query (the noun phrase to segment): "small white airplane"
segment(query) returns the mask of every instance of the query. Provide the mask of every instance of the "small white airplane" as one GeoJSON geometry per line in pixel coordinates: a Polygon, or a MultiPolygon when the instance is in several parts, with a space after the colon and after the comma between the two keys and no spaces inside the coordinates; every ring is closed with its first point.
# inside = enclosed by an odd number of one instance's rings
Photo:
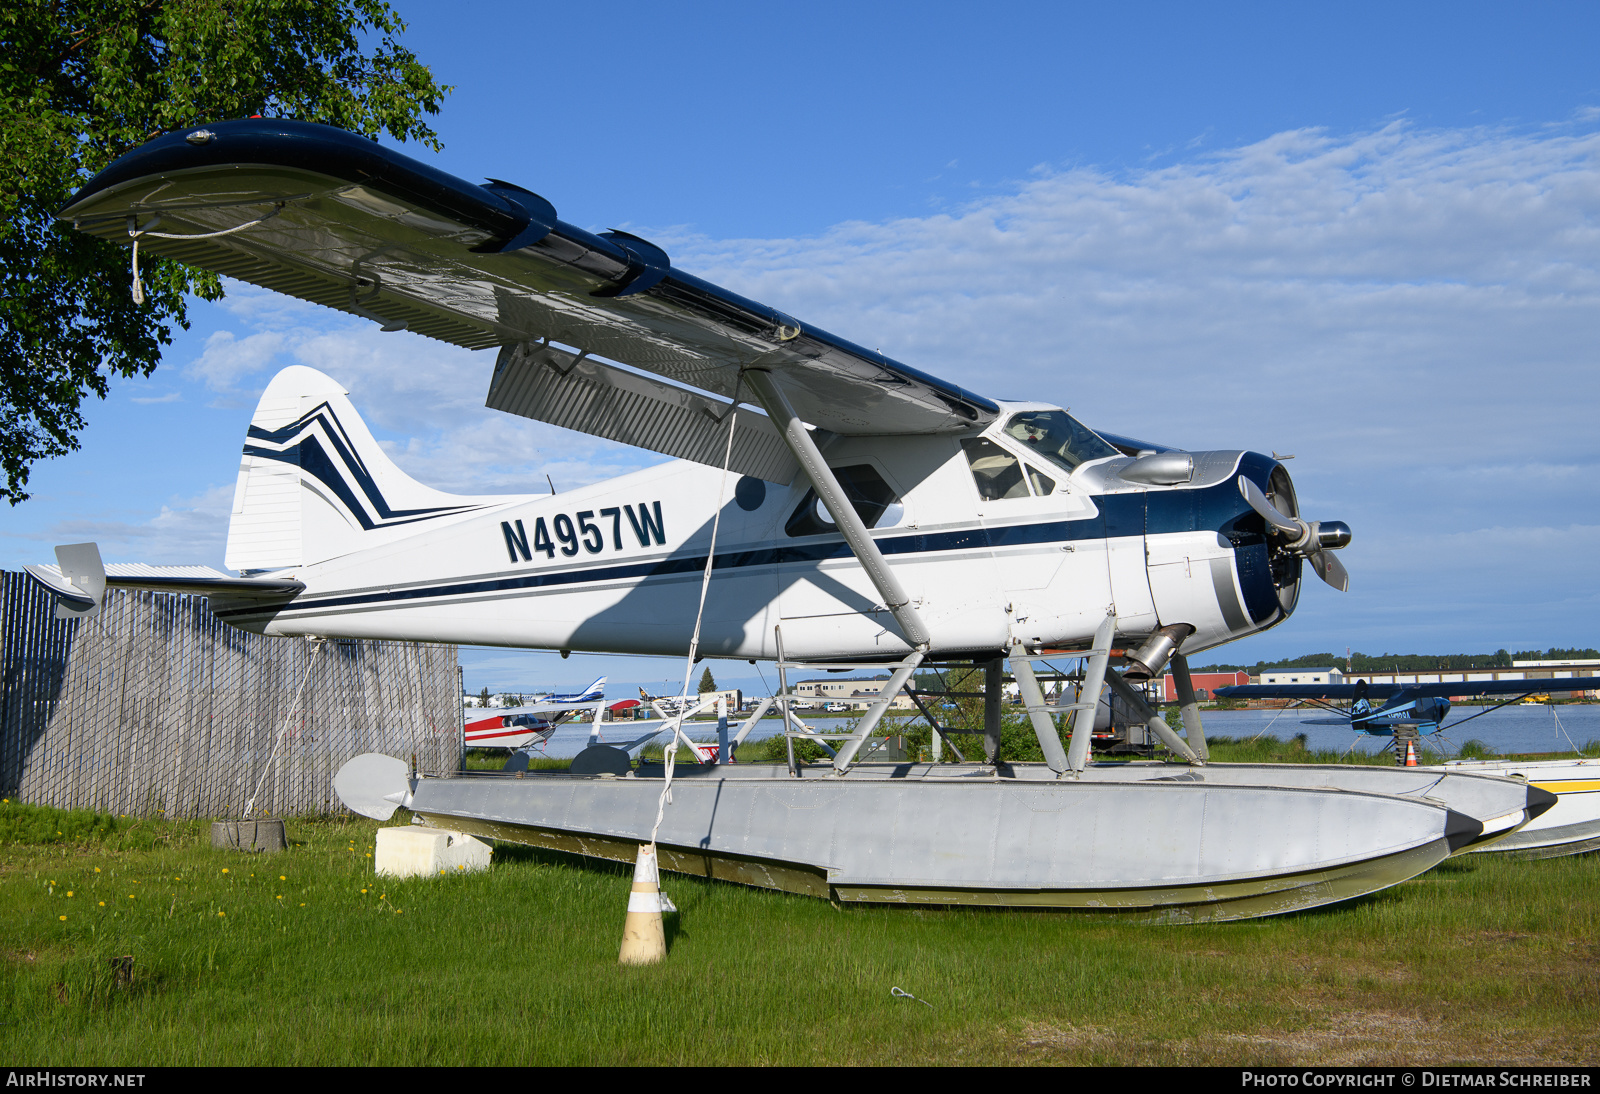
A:
{"type": "MultiPolygon", "coordinates": [[[[553,649],[779,660],[892,671],[853,735],[833,736],[826,768],[706,765],[662,815],[651,779],[619,750],[586,749],[569,776],[478,781],[454,774],[390,784],[397,761],[358,759],[375,817],[403,802],[435,824],[630,861],[640,840],[659,839],[664,867],[841,899],[1127,908],[1188,920],[1273,914],[1345,898],[1405,879],[1486,835],[1521,825],[1551,797],[1501,780],[1452,776],[1419,793],[1412,775],[1333,772],[1189,772],[1086,764],[1097,702],[1047,704],[1030,666],[1058,652],[1085,659],[1084,696],[1110,685],[1177,755],[1199,765],[1206,757],[1186,657],[1284,622],[1297,605],[1304,565],[1341,591],[1349,580],[1333,553],[1351,540],[1343,523],[1305,521],[1283,462],[1245,450],[1187,452],[1095,431],[1051,401],[987,399],[674,268],[662,250],[626,232],[591,233],[561,220],[545,199],[505,182],[472,185],[338,129],[257,118],[168,133],[120,159],[88,183],[60,216],[81,230],[470,349],[500,347],[486,397],[490,407],[674,456],[674,462],[558,495],[454,496],[414,482],[382,453],[336,380],[306,367],[285,368],[265,389],[244,442],[223,572],[108,572],[91,544],[57,549],[60,568],[33,568],[70,613],[93,611],[108,584],[206,593],[220,618],[256,633],[423,640],[553,649]],[[855,761],[889,704],[922,664],[957,660],[985,665],[987,763],[875,769],[855,761]],[[1009,658],[1046,759],[1044,765],[1008,765],[998,756],[1002,667],[1009,658]],[[1189,738],[1176,736],[1130,685],[1172,664],[1189,738]],[[1070,744],[1060,741],[1052,714],[1076,713],[1070,744]]],[[[807,736],[780,702],[789,737],[807,736]]]]}

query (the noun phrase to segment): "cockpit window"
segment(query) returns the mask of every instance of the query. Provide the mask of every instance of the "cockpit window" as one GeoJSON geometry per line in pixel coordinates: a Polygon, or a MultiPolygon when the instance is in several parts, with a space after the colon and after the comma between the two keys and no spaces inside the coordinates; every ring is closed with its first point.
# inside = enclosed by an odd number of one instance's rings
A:
{"type": "Polygon", "coordinates": [[[961,443],[981,498],[986,501],[1022,498],[1029,496],[1020,461],[1013,455],[990,440],[981,437],[963,439],[961,443]]]}
{"type": "MultiPolygon", "coordinates": [[[[836,467],[832,470],[857,514],[868,528],[890,527],[899,523],[904,511],[892,488],[870,464],[844,467],[836,467]]],[[[785,533],[792,537],[834,533],[838,530],[826,508],[813,490],[808,490],[799,506],[785,524],[785,533]]]]}
{"type": "Polygon", "coordinates": [[[1032,448],[1042,456],[1069,472],[1087,461],[1119,455],[1118,451],[1093,432],[1063,411],[1037,411],[1017,414],[1010,419],[1005,428],[1007,434],[1032,448]]]}

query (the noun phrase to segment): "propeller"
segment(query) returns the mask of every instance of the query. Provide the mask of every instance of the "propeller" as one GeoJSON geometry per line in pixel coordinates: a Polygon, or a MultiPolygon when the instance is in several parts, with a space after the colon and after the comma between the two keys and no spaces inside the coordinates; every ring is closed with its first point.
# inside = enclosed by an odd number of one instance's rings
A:
{"type": "Polygon", "coordinates": [[[1308,522],[1284,515],[1269,501],[1256,484],[1243,475],[1237,480],[1240,492],[1250,506],[1274,529],[1289,540],[1288,549],[1302,556],[1322,580],[1340,591],[1348,591],[1349,575],[1343,566],[1330,552],[1348,545],[1351,539],[1350,528],[1342,522],[1308,522]]]}

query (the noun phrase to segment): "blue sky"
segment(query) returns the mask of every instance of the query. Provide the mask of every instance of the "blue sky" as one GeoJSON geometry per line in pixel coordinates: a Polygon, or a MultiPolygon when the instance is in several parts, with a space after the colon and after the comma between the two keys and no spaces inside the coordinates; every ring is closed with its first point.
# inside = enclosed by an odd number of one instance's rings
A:
{"type": "MultiPolygon", "coordinates": [[[[666,246],[676,264],[938,375],[995,396],[1053,399],[1103,428],[1178,445],[1288,451],[1307,516],[1351,523],[1350,594],[1309,585],[1290,623],[1216,653],[1240,661],[1350,647],[1370,653],[1598,645],[1596,342],[1600,316],[1600,6],[1573,4],[1255,5],[653,4],[563,5],[402,3],[408,44],[454,91],[436,120],[444,152],[406,151],[465,178],[502,177],[544,194],[566,219],[591,228],[625,227],[666,246]]],[[[221,305],[198,304],[152,379],[114,382],[111,399],[90,406],[82,452],[35,468],[32,500],[0,517],[0,565],[49,560],[51,543],[97,538],[109,560],[219,563],[239,444],[256,396],[277,367],[307,362],[339,378],[404,469],[440,489],[511,492],[545,479],[576,486],[654,462],[653,456],[483,410],[490,359],[239,286],[221,305]]],[[[664,661],[485,651],[466,655],[469,688],[578,687],[600,673],[654,687],[682,672],[664,661]]],[[[718,679],[760,687],[743,663],[719,668],[718,679]]]]}

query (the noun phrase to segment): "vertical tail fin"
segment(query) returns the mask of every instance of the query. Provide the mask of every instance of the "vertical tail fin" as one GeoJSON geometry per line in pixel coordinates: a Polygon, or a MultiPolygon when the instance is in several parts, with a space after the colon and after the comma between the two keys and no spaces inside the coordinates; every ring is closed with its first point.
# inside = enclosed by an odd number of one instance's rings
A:
{"type": "Polygon", "coordinates": [[[227,567],[244,572],[278,569],[318,562],[416,533],[423,522],[452,521],[489,506],[516,500],[508,496],[455,496],[432,489],[408,477],[383,452],[336,381],[315,369],[294,365],[280,372],[263,392],[246,436],[230,524],[226,555],[227,567]]]}

